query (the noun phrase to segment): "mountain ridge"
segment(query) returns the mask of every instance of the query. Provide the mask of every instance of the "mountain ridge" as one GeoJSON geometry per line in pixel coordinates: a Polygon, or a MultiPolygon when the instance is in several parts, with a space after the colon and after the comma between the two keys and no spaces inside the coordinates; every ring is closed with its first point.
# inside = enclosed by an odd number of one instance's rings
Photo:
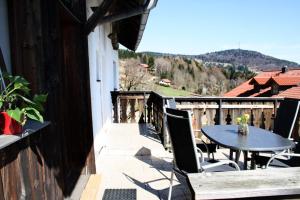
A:
{"type": "Polygon", "coordinates": [[[230,49],[226,50],[212,52],[196,55],[174,54],[169,53],[151,52],[150,51],[140,52],[140,53],[158,57],[162,56],[177,57],[181,57],[191,59],[196,59],[208,64],[223,65],[228,64],[235,65],[240,66],[238,65],[246,66],[253,70],[257,70],[260,71],[280,69],[284,66],[287,66],[291,68],[300,68],[300,64],[290,61],[269,56],[256,51],[251,50],[239,49],[230,49]]]}

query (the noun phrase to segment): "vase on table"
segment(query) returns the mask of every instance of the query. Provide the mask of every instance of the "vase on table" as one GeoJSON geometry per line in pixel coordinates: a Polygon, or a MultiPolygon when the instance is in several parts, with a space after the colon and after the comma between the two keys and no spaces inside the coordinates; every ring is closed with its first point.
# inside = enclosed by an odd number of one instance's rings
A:
{"type": "Polygon", "coordinates": [[[243,124],[239,124],[238,127],[238,133],[243,135],[247,135],[249,132],[249,127],[247,123],[241,123],[243,124]]]}

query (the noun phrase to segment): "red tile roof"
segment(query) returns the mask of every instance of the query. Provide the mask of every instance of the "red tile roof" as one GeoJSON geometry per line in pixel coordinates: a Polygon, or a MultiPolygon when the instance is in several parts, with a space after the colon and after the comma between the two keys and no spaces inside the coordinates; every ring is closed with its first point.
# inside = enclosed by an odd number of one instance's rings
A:
{"type": "Polygon", "coordinates": [[[265,93],[269,92],[270,90],[271,92],[271,87],[266,87],[268,88],[262,89],[258,92],[254,93],[251,95],[249,96],[252,97],[258,97],[265,93]]]}
{"type": "MultiPolygon", "coordinates": [[[[255,82],[260,85],[264,85],[270,81],[275,81],[278,85],[283,86],[299,86],[300,82],[300,69],[295,69],[293,70],[289,70],[284,73],[281,72],[281,70],[276,71],[272,71],[262,72],[253,78],[245,82],[228,92],[223,95],[223,96],[228,97],[235,97],[239,96],[244,93],[249,92],[254,89],[253,85],[255,82]]],[[[268,88],[270,87],[263,89],[259,92],[253,94],[250,96],[259,96],[264,93],[268,92],[268,88]]]]}
{"type": "Polygon", "coordinates": [[[161,81],[165,82],[166,83],[171,83],[171,80],[167,79],[162,79],[161,81]]]}
{"type": "Polygon", "coordinates": [[[264,85],[269,79],[269,77],[253,77],[255,78],[251,79],[250,84],[254,84],[254,82],[255,82],[260,85],[264,85]]]}
{"type": "Polygon", "coordinates": [[[300,76],[292,77],[293,76],[287,77],[283,77],[277,76],[279,77],[273,77],[269,80],[270,82],[273,81],[280,86],[297,86],[300,82],[300,76]]]}
{"type": "Polygon", "coordinates": [[[228,92],[223,95],[225,97],[236,97],[244,93],[253,89],[254,87],[254,86],[249,84],[250,80],[249,80],[245,82],[228,92]]]}
{"type": "Polygon", "coordinates": [[[298,87],[293,87],[284,91],[279,94],[273,97],[284,97],[288,98],[299,99],[300,101],[300,86],[296,86],[298,87]]]}

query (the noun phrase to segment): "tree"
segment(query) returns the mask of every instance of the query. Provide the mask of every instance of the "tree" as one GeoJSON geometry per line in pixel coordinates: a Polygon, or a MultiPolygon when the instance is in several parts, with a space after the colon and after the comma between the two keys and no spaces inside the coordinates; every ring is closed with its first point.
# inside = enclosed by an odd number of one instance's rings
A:
{"type": "Polygon", "coordinates": [[[124,90],[129,91],[135,89],[140,85],[144,84],[143,82],[144,76],[145,78],[146,73],[143,68],[139,66],[139,62],[137,60],[133,59],[129,59],[124,66],[123,72],[121,72],[121,89],[124,90]]]}
{"type": "Polygon", "coordinates": [[[142,58],[142,62],[146,64],[147,62],[148,64],[148,60],[147,55],[143,55],[142,58]]]}
{"type": "Polygon", "coordinates": [[[149,56],[148,61],[148,65],[151,70],[155,69],[154,68],[154,58],[151,56],[149,56]]]}

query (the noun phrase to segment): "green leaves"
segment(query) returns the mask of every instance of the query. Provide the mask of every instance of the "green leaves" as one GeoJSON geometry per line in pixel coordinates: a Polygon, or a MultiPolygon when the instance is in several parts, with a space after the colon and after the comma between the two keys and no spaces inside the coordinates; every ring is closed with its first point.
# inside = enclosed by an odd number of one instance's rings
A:
{"type": "Polygon", "coordinates": [[[24,111],[25,111],[25,115],[29,118],[33,120],[39,121],[41,122],[45,121],[43,119],[43,117],[40,113],[39,111],[34,108],[25,108],[24,111]]]}
{"type": "Polygon", "coordinates": [[[10,117],[11,117],[17,121],[22,124],[23,122],[24,116],[24,112],[22,112],[19,108],[15,108],[17,109],[9,110],[6,111],[10,117]]]}
{"type": "Polygon", "coordinates": [[[43,122],[43,117],[40,112],[44,111],[43,105],[47,99],[47,94],[34,95],[33,99],[30,98],[30,93],[29,82],[21,76],[13,76],[5,73],[4,77],[6,81],[7,85],[6,89],[0,93],[0,111],[7,111],[8,115],[20,123],[24,125],[27,118],[38,121],[43,122]]]}
{"type": "Polygon", "coordinates": [[[46,101],[48,96],[48,94],[42,94],[38,95],[34,95],[34,96],[33,100],[35,104],[34,106],[38,111],[42,112],[44,111],[43,106],[43,105],[46,101]]]}

